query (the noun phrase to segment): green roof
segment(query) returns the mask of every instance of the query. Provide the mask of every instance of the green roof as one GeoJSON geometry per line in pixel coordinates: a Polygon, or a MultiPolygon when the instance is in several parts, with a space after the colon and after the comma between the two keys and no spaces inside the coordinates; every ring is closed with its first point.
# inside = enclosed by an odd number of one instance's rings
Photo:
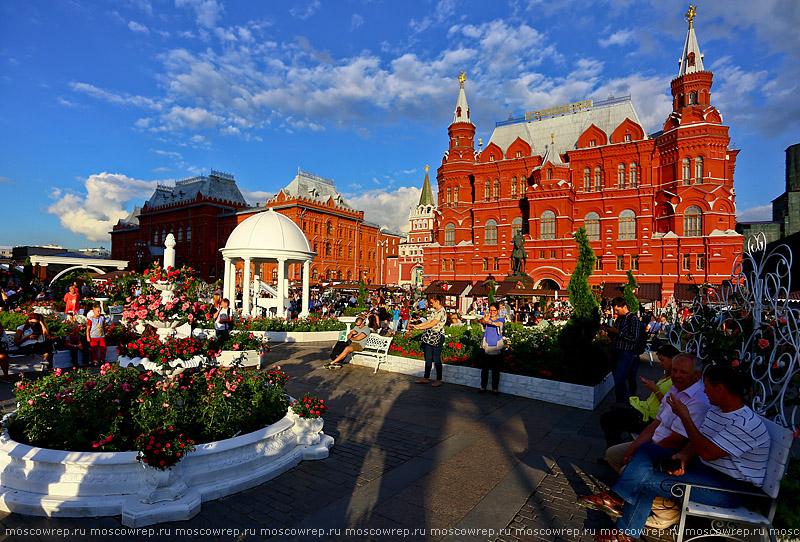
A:
{"type": "Polygon", "coordinates": [[[418,206],[431,205],[435,205],[432,193],[428,172],[426,171],[424,182],[418,206]]]}

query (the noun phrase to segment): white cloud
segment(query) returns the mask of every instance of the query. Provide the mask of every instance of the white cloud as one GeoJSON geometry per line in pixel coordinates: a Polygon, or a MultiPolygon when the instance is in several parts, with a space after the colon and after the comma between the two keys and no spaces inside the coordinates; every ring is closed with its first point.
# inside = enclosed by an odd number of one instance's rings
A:
{"type": "Polygon", "coordinates": [[[772,204],[766,204],[768,205],[757,206],[741,210],[737,209],[736,216],[738,222],[751,222],[768,221],[772,220],[772,204]]]}
{"type": "Polygon", "coordinates": [[[248,205],[252,206],[256,206],[256,204],[262,204],[266,201],[272,198],[276,195],[274,192],[262,191],[258,190],[254,191],[247,190],[239,186],[240,191],[248,204],[248,205]]]}
{"type": "Polygon", "coordinates": [[[290,9],[290,14],[295,17],[302,20],[307,20],[315,14],[321,6],[320,0],[309,0],[311,1],[297,2],[296,3],[301,5],[296,5],[290,9]]]}
{"type": "Polygon", "coordinates": [[[78,107],[80,106],[76,103],[69,101],[62,97],[59,97],[57,100],[59,104],[64,105],[64,106],[74,108],[78,107]]]}
{"type": "Polygon", "coordinates": [[[84,83],[74,82],[69,85],[75,92],[81,92],[89,95],[95,98],[122,105],[129,105],[151,109],[160,109],[160,105],[155,101],[147,97],[124,94],[120,94],[104,90],[90,84],[84,83]]]}
{"type": "Polygon", "coordinates": [[[358,14],[353,14],[351,18],[351,22],[350,29],[354,30],[362,26],[364,22],[364,21],[363,17],[358,14]]]}
{"type": "Polygon", "coordinates": [[[434,24],[440,25],[452,19],[455,12],[456,6],[455,0],[439,0],[436,5],[434,11],[419,21],[412,19],[409,24],[410,29],[415,33],[420,33],[426,30],[434,24]]]}
{"type": "Polygon", "coordinates": [[[89,241],[110,241],[109,232],[118,220],[128,215],[125,204],[132,199],[139,200],[149,198],[155,189],[157,182],[133,179],[125,175],[104,172],[89,176],[84,182],[86,194],[78,194],[54,189],[50,196],[55,201],[47,209],[48,213],[58,216],[63,227],[71,231],[86,236],[89,241]]]}
{"type": "Polygon", "coordinates": [[[606,48],[612,45],[620,45],[620,46],[628,44],[634,36],[632,30],[622,29],[617,31],[612,34],[607,38],[600,39],[598,42],[602,47],[606,48]]]}
{"type": "Polygon", "coordinates": [[[399,187],[394,190],[378,189],[361,192],[356,196],[345,196],[350,205],[365,212],[365,219],[394,231],[407,232],[409,228],[408,218],[411,208],[416,206],[419,201],[421,189],[416,187],[399,187]]]}
{"type": "Polygon", "coordinates": [[[214,28],[224,9],[220,2],[213,0],[175,0],[176,7],[187,7],[194,11],[197,23],[209,29],[214,28]]]}
{"type": "Polygon", "coordinates": [[[141,33],[149,35],[149,31],[148,27],[135,21],[130,21],[128,24],[128,28],[132,31],[136,33],[141,33]]]}

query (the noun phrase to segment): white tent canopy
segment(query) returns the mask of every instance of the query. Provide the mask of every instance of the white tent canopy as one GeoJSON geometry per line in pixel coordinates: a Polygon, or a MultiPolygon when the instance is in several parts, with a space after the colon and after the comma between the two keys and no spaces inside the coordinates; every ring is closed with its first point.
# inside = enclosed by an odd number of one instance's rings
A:
{"type": "Polygon", "coordinates": [[[230,235],[224,248],[220,249],[224,260],[224,297],[235,300],[236,272],[237,261],[244,261],[242,313],[249,316],[254,308],[251,304],[252,287],[251,265],[278,262],[278,278],[276,306],[278,316],[286,316],[286,299],[289,284],[288,273],[288,265],[303,263],[302,284],[303,302],[300,317],[308,317],[309,281],[310,273],[309,266],[315,255],[311,249],[308,240],[300,228],[287,217],[270,209],[248,218],[236,227],[230,235]]]}

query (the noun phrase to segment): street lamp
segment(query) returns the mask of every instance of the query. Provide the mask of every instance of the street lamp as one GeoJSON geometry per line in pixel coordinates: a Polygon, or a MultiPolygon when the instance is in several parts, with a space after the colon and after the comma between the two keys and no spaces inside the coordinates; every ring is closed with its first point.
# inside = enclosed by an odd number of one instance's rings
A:
{"type": "Polygon", "coordinates": [[[384,240],[379,242],[378,244],[381,250],[380,251],[380,284],[384,285],[384,274],[383,270],[384,266],[384,260],[385,252],[384,247],[388,247],[389,242],[388,238],[384,240]]]}
{"type": "Polygon", "coordinates": [[[141,260],[144,254],[144,249],[147,244],[143,241],[134,241],[135,252],[138,259],[138,263],[137,270],[141,269],[141,260]]]}

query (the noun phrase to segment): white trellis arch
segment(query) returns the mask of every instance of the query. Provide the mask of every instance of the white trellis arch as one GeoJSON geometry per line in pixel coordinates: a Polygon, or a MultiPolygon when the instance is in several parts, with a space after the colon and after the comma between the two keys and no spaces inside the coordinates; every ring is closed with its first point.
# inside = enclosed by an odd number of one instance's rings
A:
{"type": "Polygon", "coordinates": [[[70,271],[77,269],[90,269],[102,274],[106,272],[105,271],[97,267],[90,265],[74,265],[76,266],[69,267],[61,271],[54,276],[51,280],[51,282],[55,282],[63,275],[70,271]]]}

